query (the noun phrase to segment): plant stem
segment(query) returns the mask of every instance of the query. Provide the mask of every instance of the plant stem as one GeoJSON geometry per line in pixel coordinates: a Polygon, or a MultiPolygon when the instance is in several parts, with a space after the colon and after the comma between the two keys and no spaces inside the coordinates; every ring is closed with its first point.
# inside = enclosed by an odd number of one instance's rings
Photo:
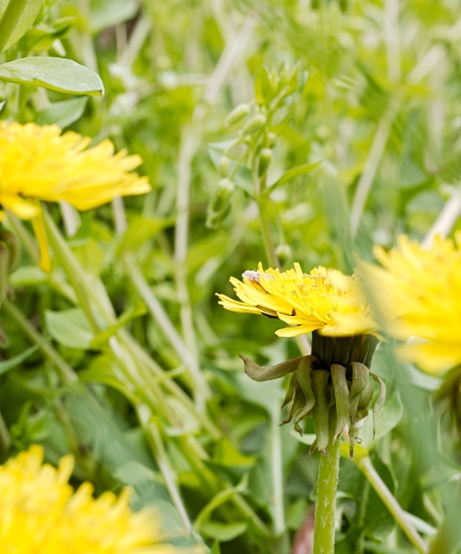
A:
{"type": "Polygon", "coordinates": [[[73,370],[59,354],[33,326],[16,306],[6,298],[2,301],[2,307],[8,314],[19,326],[25,334],[27,336],[36,344],[37,344],[41,351],[58,370],[63,380],[68,383],[71,382],[75,382],[78,380],[77,376],[73,370]]]}
{"type": "Polygon", "coordinates": [[[266,187],[265,178],[259,179],[257,175],[257,169],[255,168],[254,174],[256,194],[256,199],[258,206],[262,235],[268,261],[271,267],[276,268],[281,267],[276,252],[273,239],[271,234],[267,206],[268,208],[267,195],[263,194],[266,187]]]}
{"type": "Polygon", "coordinates": [[[366,203],[375,177],[378,170],[379,164],[382,158],[391,132],[392,126],[400,108],[400,101],[391,100],[388,107],[384,113],[379,123],[362,173],[357,185],[351,210],[350,223],[350,229],[353,237],[356,235],[366,203]]]}
{"type": "Polygon", "coordinates": [[[271,416],[271,446],[272,468],[272,480],[273,496],[272,509],[274,525],[274,533],[277,537],[284,532],[286,528],[284,510],[284,494],[282,449],[280,423],[280,411],[277,405],[272,411],[271,416]]]}
{"type": "Polygon", "coordinates": [[[357,460],[356,463],[382,501],[393,516],[395,520],[412,544],[413,544],[420,554],[424,554],[428,551],[425,543],[409,521],[403,510],[385,484],[373,466],[370,458],[366,456],[357,460]]]}
{"type": "Polygon", "coordinates": [[[151,416],[150,411],[147,412],[148,418],[146,422],[138,406],[138,417],[143,422],[143,426],[146,432],[147,438],[151,445],[152,450],[156,453],[156,460],[163,477],[165,485],[169,493],[170,497],[178,512],[187,533],[192,532],[192,524],[188,516],[187,511],[177,484],[177,476],[171,465],[163,443],[161,435],[155,417],[151,416]]]}
{"type": "Polygon", "coordinates": [[[339,472],[340,448],[340,438],[333,443],[330,441],[326,455],[321,455],[319,468],[318,479],[317,501],[315,515],[314,540],[314,554],[333,554],[335,541],[335,526],[336,496],[339,472]]]}

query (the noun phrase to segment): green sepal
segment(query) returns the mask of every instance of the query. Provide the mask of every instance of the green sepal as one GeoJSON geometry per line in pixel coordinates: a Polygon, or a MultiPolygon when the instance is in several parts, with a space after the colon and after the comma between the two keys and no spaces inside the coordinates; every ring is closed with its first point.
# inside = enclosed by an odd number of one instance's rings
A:
{"type": "MultiPolygon", "coordinates": [[[[300,411],[304,405],[304,397],[301,390],[296,384],[294,387],[294,391],[292,403],[289,410],[288,416],[282,422],[280,425],[283,425],[291,421],[294,415],[300,411]]],[[[295,428],[302,436],[302,431],[299,425],[297,425],[298,421],[296,421],[295,428]]],[[[293,380],[297,377],[294,375],[293,380]]]]}
{"type": "Polygon", "coordinates": [[[314,428],[317,438],[317,447],[322,454],[326,455],[326,451],[329,441],[329,392],[328,383],[330,376],[330,372],[326,370],[321,369],[317,370],[313,370],[311,373],[312,386],[316,401],[312,411],[314,428]]]}
{"type": "Polygon", "coordinates": [[[297,384],[297,378],[296,373],[293,373],[289,382],[287,390],[284,399],[282,403],[281,408],[282,409],[288,404],[292,401],[294,400],[295,392],[297,384]]]}
{"type": "Polygon", "coordinates": [[[346,369],[344,366],[337,364],[331,364],[331,372],[334,395],[336,403],[336,424],[333,439],[334,442],[349,423],[350,421],[350,413],[349,390],[346,377],[346,369]]]}
{"type": "Polygon", "coordinates": [[[314,406],[316,401],[312,386],[312,382],[311,375],[314,370],[311,369],[310,365],[306,367],[306,363],[300,362],[297,371],[297,376],[299,385],[304,396],[304,405],[297,415],[296,419],[295,424],[300,421],[310,413],[314,406]]]}
{"type": "Polygon", "coordinates": [[[244,372],[252,379],[259,382],[276,379],[284,376],[296,370],[300,361],[303,357],[292,359],[273,366],[260,366],[244,355],[240,355],[240,357],[244,362],[244,372]]]}
{"type": "Polygon", "coordinates": [[[372,400],[373,396],[373,388],[370,382],[368,380],[367,386],[362,392],[359,398],[358,407],[358,411],[362,409],[368,409],[372,400]]]}
{"type": "Polygon", "coordinates": [[[376,415],[380,410],[384,404],[386,397],[386,386],[382,379],[378,375],[374,373],[370,372],[370,375],[375,381],[378,385],[378,395],[373,404],[373,439],[375,435],[376,415]]]}
{"type": "Polygon", "coordinates": [[[361,395],[369,383],[369,371],[368,367],[361,363],[357,362],[351,362],[350,366],[351,370],[351,384],[349,392],[350,410],[350,417],[352,422],[356,422],[356,414],[359,404],[361,395]]]}

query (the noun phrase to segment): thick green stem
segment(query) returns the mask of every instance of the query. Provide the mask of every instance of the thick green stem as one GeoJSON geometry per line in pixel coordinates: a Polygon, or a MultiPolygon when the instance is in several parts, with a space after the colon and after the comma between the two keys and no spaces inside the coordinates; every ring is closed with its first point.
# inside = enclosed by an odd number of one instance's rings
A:
{"type": "Polygon", "coordinates": [[[393,516],[395,520],[410,541],[415,547],[420,554],[424,554],[428,551],[425,543],[407,518],[405,513],[385,484],[373,466],[370,458],[366,456],[357,460],[356,464],[363,473],[377,494],[393,516]]]}
{"type": "Polygon", "coordinates": [[[318,479],[317,501],[315,515],[314,540],[314,554],[333,554],[335,541],[335,526],[336,496],[339,472],[340,448],[340,438],[333,443],[331,438],[327,451],[327,455],[320,455],[320,461],[318,479]]]}

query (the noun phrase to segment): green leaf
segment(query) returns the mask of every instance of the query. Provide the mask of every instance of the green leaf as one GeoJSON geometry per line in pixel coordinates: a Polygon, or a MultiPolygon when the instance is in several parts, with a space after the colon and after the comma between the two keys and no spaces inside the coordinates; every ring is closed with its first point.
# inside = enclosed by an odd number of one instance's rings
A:
{"type": "Polygon", "coordinates": [[[82,311],[76,307],[72,309],[64,310],[57,312],[45,310],[45,320],[48,331],[53,338],[61,345],[78,349],[88,349],[93,338],[93,334],[90,329],[86,318],[82,311]]]}
{"type": "Polygon", "coordinates": [[[269,194],[276,188],[284,184],[290,180],[298,176],[310,173],[318,167],[322,161],[321,159],[320,161],[295,167],[286,171],[282,176],[265,190],[263,194],[269,194]]]}
{"type": "Polygon", "coordinates": [[[72,60],[55,57],[47,57],[43,56],[19,59],[0,65],[0,80],[30,86],[39,86],[60,92],[78,95],[84,95],[101,96],[104,92],[104,86],[99,76],[93,71],[72,60]]]}
{"type": "Polygon", "coordinates": [[[91,7],[90,14],[91,31],[97,32],[110,27],[114,27],[119,24],[131,19],[136,16],[139,9],[139,4],[137,0],[92,0],[90,3],[91,7]]]}
{"type": "Polygon", "coordinates": [[[265,67],[261,67],[258,72],[255,79],[254,85],[256,102],[260,105],[268,105],[272,98],[272,94],[270,80],[268,71],[265,67]]]}
{"type": "Polygon", "coordinates": [[[203,524],[202,524],[200,529],[203,534],[213,539],[223,542],[230,541],[243,534],[247,529],[247,525],[245,522],[225,523],[209,521],[203,524]]]}
{"type": "Polygon", "coordinates": [[[88,368],[79,372],[79,378],[82,382],[89,383],[96,383],[103,384],[116,390],[117,390],[131,402],[135,403],[137,399],[136,395],[125,386],[121,379],[116,376],[117,369],[112,366],[112,362],[107,356],[99,356],[92,360],[88,368]]]}
{"type": "Polygon", "coordinates": [[[164,229],[174,224],[174,218],[167,218],[163,219],[151,217],[135,216],[130,222],[121,242],[117,248],[117,254],[120,255],[124,252],[136,252],[146,241],[151,240],[164,229]]]}
{"type": "Polygon", "coordinates": [[[82,116],[89,98],[83,97],[60,102],[56,102],[38,113],[35,122],[40,125],[53,124],[57,124],[60,128],[64,128],[70,125],[79,119],[82,116]]]}
{"type": "Polygon", "coordinates": [[[105,345],[112,335],[119,329],[134,319],[148,312],[144,303],[140,300],[120,315],[115,324],[111,326],[95,336],[91,342],[91,348],[100,349],[104,345],[105,345]]]}
{"type": "Polygon", "coordinates": [[[23,36],[33,24],[43,5],[43,0],[0,0],[0,51],[3,51],[11,46],[23,36]]]}
{"type": "Polygon", "coordinates": [[[14,368],[18,366],[35,352],[39,349],[39,345],[35,345],[14,357],[6,361],[0,362],[0,375],[4,374],[14,368]]]}

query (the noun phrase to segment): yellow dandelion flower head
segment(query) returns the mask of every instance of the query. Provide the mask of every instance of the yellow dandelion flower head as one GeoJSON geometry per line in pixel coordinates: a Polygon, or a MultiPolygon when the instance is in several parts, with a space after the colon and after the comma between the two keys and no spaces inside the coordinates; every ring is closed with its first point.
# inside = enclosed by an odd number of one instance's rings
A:
{"type": "Polygon", "coordinates": [[[282,272],[277,269],[264,269],[260,263],[257,271],[248,271],[243,274],[243,282],[231,276],[230,281],[240,302],[219,293],[219,302],[224,308],[235,312],[260,314],[278,318],[290,326],[277,330],[276,334],[283,337],[291,337],[318,330],[320,334],[328,336],[346,336],[360,334],[373,334],[376,327],[368,306],[362,294],[360,285],[356,276],[347,276],[336,270],[319,267],[312,270],[309,274],[303,273],[300,265],[296,262],[292,269],[282,272]]]}
{"type": "Polygon", "coordinates": [[[97,500],[92,496],[93,486],[86,482],[75,492],[68,483],[73,467],[73,456],[66,456],[61,459],[57,468],[43,463],[43,448],[34,444],[28,451],[23,452],[0,467],[0,537],[1,551],[19,554],[141,554],[171,554],[175,551],[173,547],[159,543],[160,533],[157,516],[147,509],[133,514],[129,507],[129,493],[127,489],[118,497],[111,492],[105,492],[97,500]]]}
{"type": "MultiPolygon", "coordinates": [[[[105,140],[90,148],[90,139],[71,131],[61,134],[60,128],[55,125],[41,126],[32,123],[22,124],[2,121],[0,125],[0,208],[8,209],[21,219],[31,219],[39,215],[38,200],[55,202],[64,200],[79,210],[85,210],[99,206],[118,196],[141,194],[150,191],[148,180],[130,171],[140,165],[142,161],[138,155],[128,156],[124,150],[114,155],[114,146],[110,140],[105,140]]],[[[0,216],[4,217],[4,213],[1,209],[0,216]]]]}
{"type": "Polygon", "coordinates": [[[403,340],[411,339],[408,343],[399,347],[398,352],[402,359],[415,363],[427,372],[439,372],[461,363],[461,233],[456,235],[456,241],[436,237],[430,249],[425,249],[418,243],[405,236],[399,237],[397,247],[389,251],[379,247],[375,247],[375,255],[382,267],[371,264],[364,264],[364,273],[370,286],[370,290],[385,317],[389,334],[403,340]]]}

